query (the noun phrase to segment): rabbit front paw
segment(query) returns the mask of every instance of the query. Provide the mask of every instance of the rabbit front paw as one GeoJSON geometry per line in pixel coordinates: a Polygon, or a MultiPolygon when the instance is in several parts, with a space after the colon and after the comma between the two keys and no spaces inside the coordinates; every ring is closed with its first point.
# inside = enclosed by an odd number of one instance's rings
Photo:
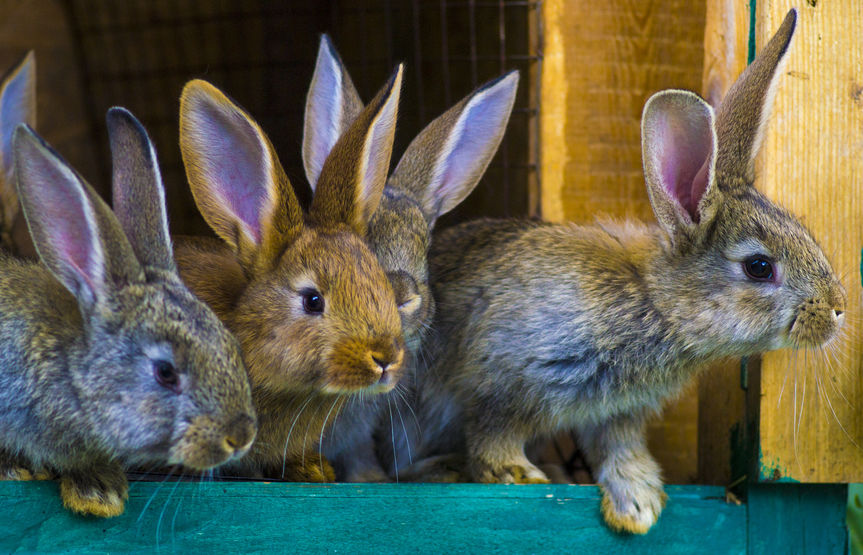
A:
{"type": "Polygon", "coordinates": [[[661,485],[630,482],[628,483],[606,484],[601,486],[603,497],[601,505],[602,514],[606,523],[613,531],[637,534],[646,534],[651,527],[656,523],[667,499],[661,485]]]}
{"type": "Polygon", "coordinates": [[[0,454],[0,481],[18,481],[41,480],[48,480],[53,478],[53,475],[47,470],[43,468],[33,469],[20,457],[10,455],[3,450],[0,454]]]}
{"type": "Polygon", "coordinates": [[[551,482],[542,471],[525,459],[517,462],[490,463],[483,461],[476,461],[472,464],[471,473],[476,481],[484,483],[529,484],[547,484],[551,482]]]}
{"type": "Polygon", "coordinates": [[[312,454],[307,454],[305,458],[301,460],[287,461],[285,466],[284,477],[287,481],[320,483],[323,482],[335,482],[335,472],[333,468],[326,458],[316,453],[312,454]]]}
{"type": "Polygon", "coordinates": [[[119,465],[107,464],[98,467],[62,473],[60,480],[60,490],[64,506],[68,509],[76,513],[93,515],[101,517],[114,517],[123,513],[128,493],[128,482],[122,469],[119,465]]]}

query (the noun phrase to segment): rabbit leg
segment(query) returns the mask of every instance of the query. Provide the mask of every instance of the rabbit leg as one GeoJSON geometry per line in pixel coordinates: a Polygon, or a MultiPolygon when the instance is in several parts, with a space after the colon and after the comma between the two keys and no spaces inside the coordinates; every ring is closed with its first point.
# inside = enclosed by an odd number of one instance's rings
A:
{"type": "Polygon", "coordinates": [[[116,462],[100,462],[84,468],[62,471],[60,475],[60,490],[64,506],[71,511],[83,514],[89,514],[102,517],[111,517],[120,515],[124,510],[125,502],[128,497],[128,483],[122,467],[116,462]]]}
{"type": "Polygon", "coordinates": [[[366,482],[391,482],[389,478],[378,460],[374,447],[374,443],[370,434],[366,441],[357,442],[349,451],[341,453],[337,465],[340,469],[340,481],[357,483],[366,482]]]}
{"type": "MultiPolygon", "coordinates": [[[[476,481],[487,483],[545,484],[550,482],[544,473],[527,459],[524,451],[525,437],[514,433],[513,430],[502,430],[495,426],[491,430],[486,426],[470,424],[466,425],[469,475],[476,481]]],[[[508,422],[506,417],[496,417],[486,414],[482,422],[508,422]]]]}
{"type": "Polygon", "coordinates": [[[644,535],[657,520],[665,504],[667,497],[663,490],[660,467],[647,450],[643,417],[626,416],[590,425],[584,425],[577,428],[582,448],[603,492],[602,513],[607,525],[614,530],[644,535]]]}

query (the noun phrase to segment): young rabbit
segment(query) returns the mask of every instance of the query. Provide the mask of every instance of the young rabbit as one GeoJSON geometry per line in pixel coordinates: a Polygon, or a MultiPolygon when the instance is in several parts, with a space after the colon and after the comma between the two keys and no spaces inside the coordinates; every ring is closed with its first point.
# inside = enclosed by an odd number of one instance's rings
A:
{"type": "Polygon", "coordinates": [[[36,127],[36,63],[34,51],[30,51],[14,65],[0,81],[0,248],[12,254],[34,256],[33,244],[30,240],[25,221],[20,215],[20,209],[14,176],[14,168],[12,147],[14,130],[21,123],[25,123],[32,127],[36,127]]]}
{"type": "Polygon", "coordinates": [[[249,115],[213,86],[200,80],[187,83],[181,98],[181,148],[189,182],[200,211],[223,241],[193,239],[178,245],[176,253],[182,276],[198,295],[209,303],[241,341],[260,421],[259,438],[248,457],[229,467],[231,473],[301,481],[333,481],[333,469],[320,454],[318,446],[326,426],[353,397],[387,392],[397,384],[403,366],[404,344],[392,286],[363,240],[369,220],[379,204],[389,165],[402,72],[401,67],[340,139],[320,168],[320,179],[308,215],[304,215],[267,137],[249,115]]]}
{"type": "Polygon", "coordinates": [[[603,492],[602,512],[610,528],[643,534],[656,522],[665,501],[659,467],[645,447],[644,424],[707,363],[722,357],[750,355],[775,349],[819,347],[836,336],[842,323],[846,294],[822,251],[801,222],[753,188],[754,160],[762,139],[781,64],[795,28],[796,12],[792,10],[767,46],[734,85],[716,113],[694,93],[672,90],[656,93],[645,104],[642,121],[644,168],[648,193],[659,225],[606,222],[591,226],[512,221],[475,221],[447,229],[433,240],[429,258],[432,287],[438,306],[435,322],[442,339],[431,352],[432,363],[419,385],[425,400],[423,414],[449,415],[449,426],[431,438],[439,423],[426,425],[423,436],[441,452],[453,449],[462,429],[471,477],[481,482],[547,482],[545,475],[525,458],[523,447],[528,439],[574,428],[603,492]]]}
{"type": "MultiPolygon", "coordinates": [[[[475,187],[497,149],[511,112],[518,83],[518,72],[512,72],[481,86],[427,126],[408,147],[385,187],[381,203],[368,226],[367,240],[393,285],[407,348],[406,370],[411,370],[434,313],[434,304],[428,284],[427,255],[431,231],[438,217],[458,205],[475,187]]],[[[389,469],[412,460],[411,446],[419,435],[403,392],[394,391],[388,394],[365,398],[346,407],[324,439],[323,452],[335,468],[338,479],[344,481],[381,481],[389,479],[378,461],[372,436],[375,427],[382,426],[386,456],[389,469]],[[391,445],[397,448],[394,456],[391,445]]],[[[308,180],[314,189],[326,158],[339,138],[362,111],[363,105],[347,71],[327,36],[323,34],[306,105],[303,147],[303,160],[308,180]]],[[[400,381],[399,389],[409,392],[410,371],[400,381]]]]}
{"type": "Polygon", "coordinates": [[[47,468],[59,474],[63,504],[73,511],[107,517],[122,513],[128,488],[122,465],[181,465],[202,471],[244,455],[255,437],[256,425],[249,384],[237,343],[211,311],[188,291],[175,271],[168,234],[162,187],[154,151],[141,125],[125,110],[114,108],[107,115],[114,165],[114,194],[117,218],[92,188],[70,168],[27,125],[20,125],[14,136],[14,161],[21,204],[42,265],[0,256],[0,473],[25,477],[15,468],[47,468]]]}

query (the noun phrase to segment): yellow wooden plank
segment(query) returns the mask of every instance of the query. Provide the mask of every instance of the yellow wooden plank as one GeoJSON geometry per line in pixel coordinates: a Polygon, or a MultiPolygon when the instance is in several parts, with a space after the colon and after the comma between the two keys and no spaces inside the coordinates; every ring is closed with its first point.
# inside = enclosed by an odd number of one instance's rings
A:
{"type": "Polygon", "coordinates": [[[861,292],[860,255],[863,242],[863,92],[863,9],[858,0],[792,2],[788,0],[759,0],[757,7],[756,42],[759,49],[774,32],[791,5],[799,8],[799,21],[758,165],[758,187],[801,218],[818,239],[842,279],[848,293],[847,321],[842,339],[824,351],[771,353],[763,358],[760,416],[761,478],[784,478],[808,482],[863,481],[863,412],[863,381],[861,377],[861,292]]]}

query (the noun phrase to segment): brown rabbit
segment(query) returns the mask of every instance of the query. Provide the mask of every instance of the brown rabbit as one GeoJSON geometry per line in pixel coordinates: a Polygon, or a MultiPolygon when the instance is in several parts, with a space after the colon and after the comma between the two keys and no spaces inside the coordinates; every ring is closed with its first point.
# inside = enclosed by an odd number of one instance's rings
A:
{"type": "Polygon", "coordinates": [[[30,51],[14,65],[0,81],[0,218],[0,247],[7,252],[21,256],[35,257],[35,251],[24,218],[22,217],[15,182],[12,143],[14,131],[19,124],[25,123],[33,129],[36,125],[36,61],[34,52],[30,51]]]}
{"type": "Polygon", "coordinates": [[[176,255],[182,276],[193,290],[211,306],[240,340],[250,375],[260,428],[251,453],[231,467],[234,473],[302,481],[334,480],[333,470],[319,453],[318,445],[327,425],[351,398],[387,392],[395,386],[401,374],[405,346],[391,284],[363,240],[369,220],[379,204],[389,165],[402,72],[400,68],[334,147],[321,168],[319,183],[308,214],[304,215],[268,139],[251,117],[212,85],[198,79],[187,84],[181,98],[181,147],[187,174],[198,208],[223,241],[194,239],[178,244],[176,255]]]}
{"type": "MultiPolygon", "coordinates": [[[[481,86],[433,121],[411,142],[386,184],[380,206],[368,226],[367,240],[394,287],[409,357],[405,369],[411,371],[434,314],[434,303],[428,283],[427,255],[431,232],[438,217],[456,207],[475,187],[495,153],[504,133],[515,98],[519,74],[514,71],[481,86]]],[[[375,451],[373,431],[379,427],[386,468],[398,479],[399,466],[412,461],[411,448],[421,434],[415,427],[410,400],[406,396],[410,390],[410,375],[405,375],[398,386],[400,390],[350,403],[324,439],[323,452],[334,465],[338,479],[344,481],[380,481],[388,479],[375,451]]],[[[316,65],[307,99],[303,146],[303,159],[308,181],[314,188],[325,160],[338,139],[363,110],[363,104],[346,69],[327,35],[322,35],[316,65]]]]}
{"type": "Polygon", "coordinates": [[[608,525],[617,530],[644,534],[657,520],[665,501],[659,467],[646,449],[644,422],[682,389],[705,364],[723,357],[749,355],[774,349],[819,347],[837,336],[847,297],[822,250],[798,220],[753,188],[754,165],[781,65],[795,28],[796,12],[792,9],[772,40],[732,87],[714,119],[713,109],[694,93],[673,90],[657,93],[646,102],[642,120],[644,169],[648,193],[659,224],[603,222],[593,226],[519,221],[477,221],[450,228],[434,238],[429,256],[432,286],[438,305],[435,325],[442,338],[430,356],[432,362],[419,384],[424,399],[420,412],[426,454],[449,452],[465,442],[471,478],[485,482],[546,482],[546,476],[524,456],[525,441],[573,427],[603,492],[602,511],[608,525]]]}

